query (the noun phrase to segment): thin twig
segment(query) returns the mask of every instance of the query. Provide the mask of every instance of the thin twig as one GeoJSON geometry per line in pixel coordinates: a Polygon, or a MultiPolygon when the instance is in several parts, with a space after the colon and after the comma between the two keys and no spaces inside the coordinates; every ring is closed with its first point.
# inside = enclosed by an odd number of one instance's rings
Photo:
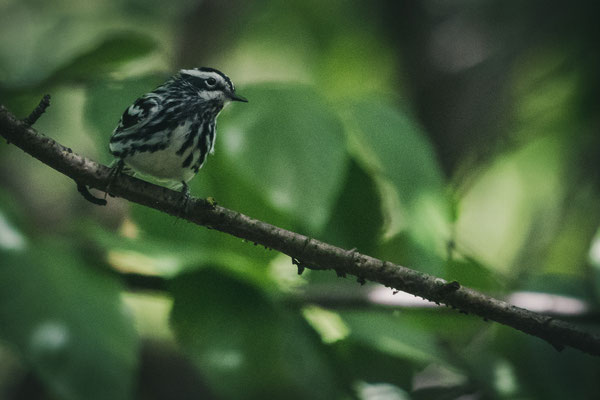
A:
{"type": "Polygon", "coordinates": [[[34,125],[37,121],[50,105],[50,100],[51,96],[47,93],[40,101],[37,107],[30,113],[28,117],[23,120],[24,123],[30,126],[34,125]]]}
{"type": "Polygon", "coordinates": [[[29,154],[81,184],[105,191],[110,182],[112,194],[209,228],[221,231],[283,253],[301,262],[305,268],[318,269],[333,269],[340,275],[350,274],[361,280],[365,279],[439,303],[456,308],[462,312],[477,315],[487,320],[493,320],[543,339],[557,348],[569,346],[600,357],[600,337],[591,333],[583,331],[572,325],[504,302],[458,284],[353,251],[349,251],[266,223],[199,198],[190,198],[189,205],[185,210],[181,210],[180,193],[122,174],[111,181],[111,169],[73,152],[48,137],[41,135],[34,129],[16,118],[0,105],[0,134],[29,154]]]}

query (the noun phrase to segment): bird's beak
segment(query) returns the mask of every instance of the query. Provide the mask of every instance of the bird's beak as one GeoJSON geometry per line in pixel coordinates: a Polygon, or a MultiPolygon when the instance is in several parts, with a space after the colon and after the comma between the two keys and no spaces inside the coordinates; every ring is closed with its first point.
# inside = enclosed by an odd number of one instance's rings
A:
{"type": "Polygon", "coordinates": [[[231,101],[248,102],[248,100],[247,99],[232,92],[232,93],[229,94],[229,98],[231,101]]]}

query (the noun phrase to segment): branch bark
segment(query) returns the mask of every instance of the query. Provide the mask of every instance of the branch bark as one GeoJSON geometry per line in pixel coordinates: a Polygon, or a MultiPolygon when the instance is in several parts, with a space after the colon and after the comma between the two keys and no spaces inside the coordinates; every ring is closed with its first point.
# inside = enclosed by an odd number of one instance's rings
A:
{"type": "Polygon", "coordinates": [[[0,105],[0,135],[32,156],[74,180],[79,184],[105,191],[110,181],[110,190],[112,194],[209,228],[218,230],[281,252],[291,257],[300,272],[305,268],[320,270],[333,269],[339,276],[354,275],[360,283],[368,280],[421,297],[439,304],[445,304],[466,313],[476,314],[487,320],[492,320],[545,340],[561,351],[566,345],[592,355],[600,356],[600,337],[559,320],[520,308],[460,285],[456,282],[451,282],[351,250],[346,250],[303,235],[280,228],[199,198],[191,198],[185,211],[181,209],[180,193],[122,174],[118,175],[112,182],[109,168],[75,153],[70,149],[39,133],[24,122],[20,121],[4,107],[0,105]]]}

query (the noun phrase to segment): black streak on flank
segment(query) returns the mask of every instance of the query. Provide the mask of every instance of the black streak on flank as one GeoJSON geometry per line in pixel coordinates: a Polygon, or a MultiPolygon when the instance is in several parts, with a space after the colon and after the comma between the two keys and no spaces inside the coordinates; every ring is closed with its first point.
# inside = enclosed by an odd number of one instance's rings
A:
{"type": "Polygon", "coordinates": [[[194,122],[189,129],[187,136],[185,141],[180,148],[176,153],[178,155],[183,155],[184,152],[193,144],[194,140],[198,133],[200,125],[200,122],[194,122]]]}
{"type": "Polygon", "coordinates": [[[193,159],[194,152],[189,152],[191,153],[187,156],[182,165],[183,168],[185,168],[189,167],[193,159]]]}

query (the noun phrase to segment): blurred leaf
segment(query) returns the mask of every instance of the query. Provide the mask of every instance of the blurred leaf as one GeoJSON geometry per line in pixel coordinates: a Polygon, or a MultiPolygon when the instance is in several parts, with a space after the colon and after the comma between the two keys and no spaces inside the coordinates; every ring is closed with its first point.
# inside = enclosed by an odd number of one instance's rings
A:
{"type": "MultiPolygon", "coordinates": [[[[436,337],[436,344],[453,345],[457,348],[462,349],[475,338],[488,330],[492,325],[486,322],[480,317],[474,315],[460,314],[458,310],[453,310],[446,306],[440,306],[443,308],[437,309],[412,310],[410,309],[403,311],[399,319],[404,324],[412,329],[418,331],[429,332],[436,337]],[[446,309],[449,312],[441,312],[446,309]]],[[[444,354],[438,354],[441,358],[444,354]]]]}
{"type": "MultiPolygon", "coordinates": [[[[591,185],[576,184],[572,181],[571,189],[567,189],[568,193],[563,205],[561,222],[557,227],[551,242],[538,253],[532,251],[532,258],[538,260],[537,254],[541,253],[544,259],[543,266],[539,271],[554,275],[575,275],[587,284],[589,283],[590,271],[589,265],[590,261],[590,245],[594,239],[600,219],[600,207],[597,207],[600,192],[591,185]]],[[[530,247],[536,248],[536,245],[530,247]]]]}
{"type": "MultiPolygon", "coordinates": [[[[9,89],[3,88],[0,82],[0,103],[8,109],[12,113],[19,118],[24,118],[38,105],[40,100],[45,93],[38,89],[24,89],[26,90],[9,89]]],[[[0,148],[6,148],[4,140],[1,141],[0,148]]]]}
{"type": "Polygon", "coordinates": [[[472,259],[456,260],[454,259],[447,262],[445,266],[445,272],[441,277],[449,281],[458,281],[462,286],[466,286],[470,288],[487,292],[499,293],[505,290],[505,286],[499,275],[472,259]]]}
{"type": "Polygon", "coordinates": [[[193,194],[204,198],[213,197],[219,204],[243,213],[252,217],[278,226],[292,228],[294,221],[294,216],[282,210],[276,209],[254,185],[254,182],[246,179],[244,174],[240,174],[237,165],[226,156],[226,124],[226,120],[224,123],[218,122],[218,137],[215,147],[215,154],[208,157],[207,161],[200,171],[196,178],[190,181],[190,187],[193,194]]]}
{"type": "Polygon", "coordinates": [[[112,35],[105,38],[93,48],[84,52],[56,71],[53,74],[48,80],[52,82],[93,81],[103,78],[106,74],[113,73],[120,67],[126,63],[149,54],[157,49],[157,43],[153,38],[136,32],[120,32],[112,35]]]}
{"type": "MultiPolygon", "coordinates": [[[[530,272],[524,278],[520,280],[518,290],[536,292],[542,294],[564,296],[573,300],[582,302],[580,308],[586,303],[590,304],[598,300],[593,292],[594,286],[594,282],[587,276],[580,276],[569,273],[542,273],[530,272]]],[[[584,310],[577,310],[573,304],[568,312],[580,313],[584,310]]],[[[553,307],[560,307],[560,304],[554,304],[553,307]]],[[[542,304],[537,304],[538,308],[542,304]]]]}
{"type": "MultiPolygon", "coordinates": [[[[598,378],[600,374],[600,363],[592,356],[571,348],[567,348],[561,352],[557,351],[548,343],[539,338],[524,334],[508,327],[499,325],[496,343],[488,347],[492,352],[503,355],[509,361],[516,376],[518,387],[522,388],[525,397],[540,398],[551,400],[567,399],[593,399],[598,391],[598,378]]],[[[597,326],[581,327],[589,332],[593,329],[598,330],[597,326]]]]}
{"type": "Polygon", "coordinates": [[[355,248],[359,251],[370,255],[383,232],[383,219],[381,207],[381,200],[374,180],[356,162],[352,160],[342,189],[333,209],[333,212],[323,235],[323,241],[345,248],[355,248]]]}
{"type": "Polygon", "coordinates": [[[341,376],[347,387],[351,387],[356,381],[375,382],[385,382],[394,384],[406,390],[410,390],[414,373],[423,365],[419,362],[404,358],[400,358],[388,352],[378,350],[367,344],[358,341],[350,340],[344,340],[330,345],[335,357],[337,374],[341,376]]]}
{"type": "Polygon", "coordinates": [[[473,392],[476,390],[472,387],[463,385],[459,385],[455,386],[432,386],[416,390],[411,393],[411,400],[454,400],[462,397],[467,398],[471,398],[470,394],[476,396],[473,392]]]}
{"type": "Polygon", "coordinates": [[[184,264],[190,267],[198,267],[189,262],[195,258],[203,264],[217,264],[238,272],[240,276],[246,279],[268,282],[265,275],[270,261],[277,253],[256,244],[245,241],[234,236],[181,220],[156,210],[138,205],[132,205],[132,219],[140,228],[144,238],[156,240],[157,249],[169,252],[174,249],[181,260],[189,260],[184,264]]]}
{"type": "Polygon", "coordinates": [[[378,399],[397,400],[412,400],[412,398],[406,391],[401,389],[394,385],[387,383],[370,383],[361,381],[355,383],[353,386],[359,399],[364,400],[378,399]]]}
{"type": "Polygon", "coordinates": [[[594,283],[594,293],[596,293],[596,299],[600,298],[599,293],[600,295],[600,228],[596,233],[592,242],[590,246],[588,254],[589,262],[592,266],[592,270],[590,274],[594,283]]]}
{"type": "Polygon", "coordinates": [[[277,308],[255,288],[215,270],[205,270],[192,274],[185,274],[172,281],[174,304],[172,314],[172,324],[178,339],[214,390],[224,398],[260,399],[264,398],[317,399],[334,398],[334,385],[330,371],[321,354],[320,344],[317,337],[296,313],[291,314],[277,308]]]}
{"type": "Polygon", "coordinates": [[[152,49],[149,41],[141,40],[142,32],[159,37],[158,33],[164,31],[165,19],[141,19],[134,12],[124,13],[122,2],[89,3],[84,6],[68,1],[49,4],[25,1],[12,1],[2,7],[0,14],[0,74],[2,78],[2,86],[9,88],[33,87],[45,82],[57,71],[71,64],[72,60],[81,58],[80,68],[70,70],[87,79],[93,79],[95,73],[106,70],[112,66],[121,65],[120,61],[130,60],[146,54],[152,49]],[[121,39],[123,46],[121,51],[120,44],[113,40],[113,45],[107,46],[101,45],[107,39],[121,39]],[[90,57],[95,48],[100,50],[99,57],[90,57]],[[84,70],[93,75],[84,77],[84,70]]]}
{"type": "Polygon", "coordinates": [[[341,311],[340,314],[344,321],[349,327],[351,332],[349,339],[368,345],[382,352],[417,363],[425,363],[439,360],[439,351],[434,333],[420,327],[402,314],[395,314],[388,312],[341,311]]]}
{"type": "Polygon", "coordinates": [[[29,227],[29,220],[25,217],[25,213],[21,204],[12,196],[0,190],[0,250],[21,250],[25,249],[29,240],[24,233],[29,227]]]}
{"type": "Polygon", "coordinates": [[[138,340],[130,320],[124,315],[119,295],[120,286],[106,275],[87,267],[67,246],[50,243],[45,245],[39,242],[26,252],[0,252],[0,338],[16,345],[41,379],[59,399],[128,399],[132,395],[137,356],[138,340]]]}
{"type": "Polygon", "coordinates": [[[422,130],[409,114],[377,98],[367,98],[342,106],[341,110],[345,123],[345,127],[351,138],[354,152],[364,165],[377,177],[391,183],[394,193],[391,197],[398,196],[400,204],[388,203],[387,213],[397,219],[399,213],[404,222],[402,229],[407,229],[411,236],[429,251],[434,250],[441,252],[445,246],[445,240],[449,239],[450,211],[450,203],[445,194],[444,178],[432,146],[422,130]]]}
{"type": "MultiPolygon", "coordinates": [[[[351,18],[333,19],[346,25],[343,30],[333,31],[323,36],[319,69],[315,71],[319,87],[323,89],[324,95],[337,101],[343,101],[350,98],[356,99],[372,93],[386,93],[392,88],[396,89],[399,85],[397,81],[398,73],[397,56],[382,37],[370,32],[374,28],[364,15],[373,9],[360,2],[354,2],[353,6],[357,8],[351,18]]],[[[326,3],[313,1],[309,7],[316,14],[315,9],[326,9],[334,14],[340,11],[332,7],[330,2],[326,3]]],[[[332,19],[327,18],[321,13],[322,23],[325,29],[330,28],[332,19]]],[[[344,3],[346,9],[351,3],[344,3]]]]}
{"type": "Polygon", "coordinates": [[[125,237],[117,233],[98,228],[87,228],[81,236],[91,239],[105,254],[106,261],[114,268],[123,272],[130,272],[167,277],[171,277],[191,269],[197,269],[207,265],[218,265],[234,273],[242,279],[267,287],[272,283],[268,274],[268,262],[277,253],[266,250],[225,234],[179,220],[163,213],[141,206],[136,206],[134,212],[134,224],[140,231],[135,238],[125,237]]]}
{"type": "Polygon", "coordinates": [[[398,191],[401,200],[409,206],[420,199],[423,194],[429,192],[439,195],[443,193],[444,178],[432,146],[422,130],[408,114],[382,100],[370,98],[353,102],[343,110],[347,121],[347,128],[351,134],[355,136],[361,146],[357,151],[366,165],[394,183],[398,191]]]}
{"type": "Polygon", "coordinates": [[[520,267],[540,269],[547,268],[545,258],[557,258],[564,255],[563,262],[559,267],[565,273],[583,274],[586,270],[587,247],[578,241],[583,237],[591,238],[597,225],[598,213],[593,209],[590,192],[579,189],[568,198],[569,180],[564,149],[569,146],[564,140],[553,135],[541,138],[499,158],[485,170],[479,173],[461,200],[459,218],[456,225],[458,246],[469,249],[469,254],[486,265],[505,274],[521,272],[520,267]],[[581,206],[574,209],[574,221],[563,220],[565,201],[581,201],[581,206]],[[562,231],[568,233],[561,242],[551,240],[562,231]],[[554,246],[560,245],[559,254],[554,255],[554,246]],[[585,229],[581,229],[587,221],[585,229]]]}
{"type": "MultiPolygon", "coordinates": [[[[508,132],[521,142],[538,138],[540,132],[569,132],[569,128],[580,121],[575,121],[575,115],[579,119],[577,105],[578,88],[581,79],[579,66],[572,62],[574,55],[570,52],[577,52],[574,48],[565,49],[553,43],[551,45],[539,46],[532,51],[522,54],[516,61],[512,75],[512,97],[515,101],[514,108],[514,118],[519,122],[508,132]]],[[[567,134],[572,141],[572,134],[567,134]]]]}
{"type": "Polygon", "coordinates": [[[237,172],[276,209],[288,213],[300,224],[316,231],[322,228],[327,220],[342,183],[342,178],[347,166],[347,155],[342,127],[335,115],[310,86],[281,84],[247,86],[242,92],[250,101],[247,105],[230,108],[221,118],[223,129],[218,133],[222,139],[219,148],[224,154],[230,165],[234,166],[237,172]]]}
{"type": "Polygon", "coordinates": [[[417,242],[408,232],[402,232],[380,244],[375,255],[379,258],[412,268],[432,275],[439,276],[444,274],[446,262],[443,258],[426,248],[422,244],[417,242]]]}
{"type": "MultiPolygon", "coordinates": [[[[490,326],[483,323],[479,318],[468,316],[457,317],[457,313],[445,313],[438,310],[407,310],[394,312],[386,311],[344,311],[338,312],[350,330],[350,334],[346,340],[355,343],[372,348],[375,352],[379,352],[402,361],[411,366],[408,371],[397,371],[398,375],[394,381],[388,377],[385,381],[394,383],[406,389],[406,380],[411,378],[419,370],[427,365],[434,363],[448,369],[458,376],[463,376],[463,363],[450,355],[453,349],[465,349],[476,338],[490,326]]],[[[379,370],[378,375],[384,376],[384,372],[379,370]]]]}
{"type": "Polygon", "coordinates": [[[0,249],[9,250],[22,250],[26,247],[27,243],[27,239],[20,231],[16,226],[14,226],[7,216],[0,209],[0,249]]]}

